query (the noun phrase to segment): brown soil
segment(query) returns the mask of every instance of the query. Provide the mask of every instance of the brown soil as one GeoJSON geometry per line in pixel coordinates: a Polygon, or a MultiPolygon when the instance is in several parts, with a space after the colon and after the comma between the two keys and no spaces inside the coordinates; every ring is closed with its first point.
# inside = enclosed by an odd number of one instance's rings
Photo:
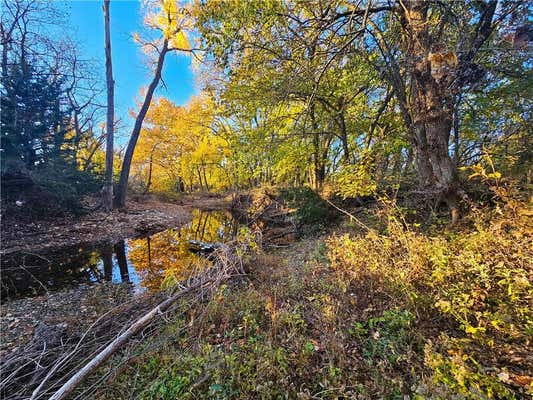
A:
{"type": "MultiPolygon", "coordinates": [[[[6,221],[2,223],[2,241],[0,254],[4,255],[19,251],[39,252],[47,249],[108,241],[117,241],[121,239],[154,232],[167,228],[179,226],[189,221],[191,217],[191,209],[196,208],[208,210],[228,208],[230,202],[220,197],[207,195],[188,195],[172,202],[162,201],[153,196],[144,196],[130,199],[126,210],[116,210],[109,213],[99,210],[94,211],[78,218],[69,217],[58,219],[37,221],[29,223],[22,223],[15,221],[6,221]]],[[[94,203],[94,199],[88,199],[89,207],[91,202],[94,203]]]]}
{"type": "Polygon", "coordinates": [[[56,292],[48,292],[40,296],[13,300],[1,305],[0,310],[0,325],[2,332],[2,339],[0,343],[0,358],[8,353],[13,352],[32,339],[38,339],[39,332],[57,332],[60,338],[80,333],[102,314],[132,298],[131,287],[126,284],[101,283],[93,286],[83,284],[56,292]]]}

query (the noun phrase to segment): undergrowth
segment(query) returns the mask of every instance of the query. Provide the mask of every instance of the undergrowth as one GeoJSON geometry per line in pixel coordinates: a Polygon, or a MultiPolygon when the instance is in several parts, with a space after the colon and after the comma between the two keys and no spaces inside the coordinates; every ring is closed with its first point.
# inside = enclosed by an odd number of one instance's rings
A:
{"type": "Polygon", "coordinates": [[[334,209],[325,201],[315,191],[308,187],[301,187],[299,188],[285,189],[281,191],[280,196],[290,207],[295,209],[295,221],[300,233],[304,235],[312,234],[324,229],[339,217],[338,212],[334,209]]]}
{"type": "Polygon", "coordinates": [[[512,201],[494,210],[475,211],[463,223],[474,228],[461,228],[436,236],[430,236],[411,228],[398,216],[388,213],[389,219],[385,233],[371,231],[364,236],[355,238],[345,235],[329,238],[328,245],[331,265],[343,278],[345,289],[353,284],[376,285],[399,306],[419,316],[420,325],[425,327],[424,367],[429,371],[429,377],[420,382],[420,393],[440,393],[445,399],[455,392],[467,398],[515,398],[533,393],[531,373],[531,341],[533,334],[533,316],[531,305],[533,298],[532,273],[533,235],[530,206],[512,201]]]}
{"type": "Polygon", "coordinates": [[[109,384],[98,392],[98,398],[130,398],[153,399],[458,399],[527,399],[533,392],[531,373],[533,321],[531,306],[533,295],[532,277],[533,237],[530,204],[508,200],[491,209],[474,210],[457,226],[440,232],[423,230],[415,224],[407,224],[398,209],[390,206],[381,209],[380,221],[364,234],[355,234],[353,230],[328,237],[305,239],[273,254],[256,254],[248,263],[247,281],[222,288],[211,301],[191,307],[184,302],[185,316],[172,319],[157,336],[158,348],[149,341],[109,384]]]}

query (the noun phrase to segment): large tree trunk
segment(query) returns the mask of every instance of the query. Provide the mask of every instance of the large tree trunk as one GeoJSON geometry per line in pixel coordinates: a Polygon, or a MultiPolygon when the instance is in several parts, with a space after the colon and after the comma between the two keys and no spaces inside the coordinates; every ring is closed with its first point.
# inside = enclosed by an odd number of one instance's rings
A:
{"type": "MultiPolygon", "coordinates": [[[[411,80],[411,93],[410,100],[412,141],[414,145],[421,189],[437,200],[446,202],[452,212],[453,219],[457,218],[457,211],[458,185],[456,168],[449,154],[449,141],[455,101],[454,95],[449,89],[449,79],[455,72],[456,64],[444,65],[445,69],[432,63],[431,56],[432,52],[441,51],[442,44],[434,43],[430,36],[427,18],[429,2],[421,1],[413,1],[406,4],[404,19],[405,43],[407,53],[411,62],[410,74],[411,80]]],[[[455,53],[445,53],[450,55],[455,58],[455,53]]]]}
{"type": "Polygon", "coordinates": [[[154,75],[146,93],[143,103],[136,119],[124,157],[119,182],[115,199],[115,205],[119,208],[124,208],[126,204],[126,199],[128,182],[132,159],[142,126],[143,121],[149,108],[155,90],[159,83],[166,54],[169,50],[169,44],[168,39],[164,39],[163,46],[159,54],[154,75]]]}
{"type": "Polygon", "coordinates": [[[107,100],[106,138],[106,156],[105,179],[105,183],[102,191],[104,208],[108,211],[112,210],[113,206],[113,163],[114,131],[114,84],[112,68],[111,49],[110,24],[110,0],[104,0],[104,4],[103,8],[104,12],[105,30],[105,43],[106,65],[107,100]]]}
{"type": "MultiPolygon", "coordinates": [[[[474,82],[478,77],[473,73],[472,62],[479,49],[492,31],[492,22],[498,1],[479,2],[479,15],[477,25],[471,38],[461,43],[462,47],[458,49],[459,57],[444,42],[440,34],[430,29],[432,25],[428,13],[432,2],[416,0],[404,0],[401,7],[402,13],[401,17],[403,41],[402,46],[408,59],[407,70],[410,80],[411,89],[409,105],[405,93],[399,85],[399,70],[392,71],[396,78],[392,81],[405,122],[411,135],[411,141],[414,148],[421,188],[437,201],[444,201],[450,208],[453,222],[458,218],[457,204],[461,191],[457,177],[457,164],[452,159],[449,153],[449,142],[457,99],[457,94],[463,85],[474,82]]],[[[457,148],[460,137],[456,123],[454,134],[457,148]]]]}

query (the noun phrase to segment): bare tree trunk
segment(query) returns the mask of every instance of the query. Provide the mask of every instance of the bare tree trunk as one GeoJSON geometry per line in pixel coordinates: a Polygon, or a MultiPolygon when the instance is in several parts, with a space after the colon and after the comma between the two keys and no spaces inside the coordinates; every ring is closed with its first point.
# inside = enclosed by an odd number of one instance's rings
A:
{"type": "Polygon", "coordinates": [[[207,179],[206,175],[205,166],[202,166],[203,176],[206,189],[207,192],[211,191],[210,190],[207,179]]]}
{"type": "Polygon", "coordinates": [[[4,40],[4,36],[5,34],[2,28],[2,54],[1,69],[3,84],[6,85],[8,72],[8,51],[9,45],[7,40],[4,40]]]}
{"type": "Polygon", "coordinates": [[[350,155],[348,135],[346,124],[345,111],[345,106],[346,108],[344,96],[340,96],[337,103],[338,111],[337,119],[340,131],[340,137],[342,145],[343,151],[343,159],[345,164],[350,164],[351,160],[350,155]]]}
{"type": "Polygon", "coordinates": [[[319,129],[317,121],[316,122],[315,107],[313,103],[310,108],[311,126],[313,138],[313,165],[314,183],[313,187],[318,191],[322,189],[325,173],[324,167],[322,164],[321,155],[320,136],[318,130],[319,129]]]}
{"type": "Polygon", "coordinates": [[[169,44],[168,39],[165,38],[157,61],[155,73],[146,93],[143,103],[136,119],[124,157],[119,182],[115,199],[115,205],[119,208],[124,208],[126,204],[126,199],[128,182],[132,159],[142,126],[143,121],[147,113],[154,93],[159,83],[166,54],[169,50],[169,44]]]}
{"type": "Polygon", "coordinates": [[[104,186],[102,191],[104,208],[108,211],[112,210],[113,206],[113,167],[114,127],[114,84],[112,68],[111,48],[110,25],[110,0],[104,0],[104,4],[103,8],[104,12],[105,32],[106,73],[107,93],[106,146],[106,157],[105,180],[104,186]]]}
{"type": "Polygon", "coordinates": [[[342,110],[339,116],[339,124],[341,132],[340,131],[343,150],[343,155],[344,163],[346,164],[350,164],[351,160],[350,153],[348,137],[345,118],[344,113],[342,110]]]}
{"type": "Polygon", "coordinates": [[[197,168],[199,183],[200,187],[200,191],[203,191],[203,185],[202,178],[200,170],[200,169],[197,165],[196,169],[197,168]]]}
{"type": "Polygon", "coordinates": [[[152,181],[153,162],[153,153],[151,153],[149,163],[149,168],[147,184],[143,194],[148,194],[149,192],[152,181]]]}

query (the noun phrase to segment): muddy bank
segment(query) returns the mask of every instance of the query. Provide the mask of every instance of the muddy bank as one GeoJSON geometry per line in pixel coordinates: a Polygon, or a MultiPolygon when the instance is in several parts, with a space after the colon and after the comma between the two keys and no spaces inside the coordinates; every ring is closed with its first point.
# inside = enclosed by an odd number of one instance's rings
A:
{"type": "Polygon", "coordinates": [[[108,213],[97,210],[78,218],[66,218],[26,223],[20,223],[15,220],[6,221],[2,222],[2,233],[1,254],[5,255],[22,251],[37,253],[48,249],[93,243],[108,242],[115,242],[124,238],[152,233],[166,228],[179,226],[190,221],[192,208],[196,208],[208,210],[228,208],[229,202],[221,197],[190,195],[174,202],[164,202],[150,196],[133,198],[129,201],[127,209],[108,213]]]}
{"type": "Polygon", "coordinates": [[[2,340],[0,344],[0,358],[10,352],[15,352],[21,346],[32,340],[39,340],[46,336],[49,341],[63,338],[78,334],[85,329],[102,314],[132,298],[131,286],[126,284],[114,285],[109,283],[96,286],[82,285],[56,292],[48,292],[38,297],[19,299],[2,304],[0,308],[0,325],[2,329],[2,340]]]}

